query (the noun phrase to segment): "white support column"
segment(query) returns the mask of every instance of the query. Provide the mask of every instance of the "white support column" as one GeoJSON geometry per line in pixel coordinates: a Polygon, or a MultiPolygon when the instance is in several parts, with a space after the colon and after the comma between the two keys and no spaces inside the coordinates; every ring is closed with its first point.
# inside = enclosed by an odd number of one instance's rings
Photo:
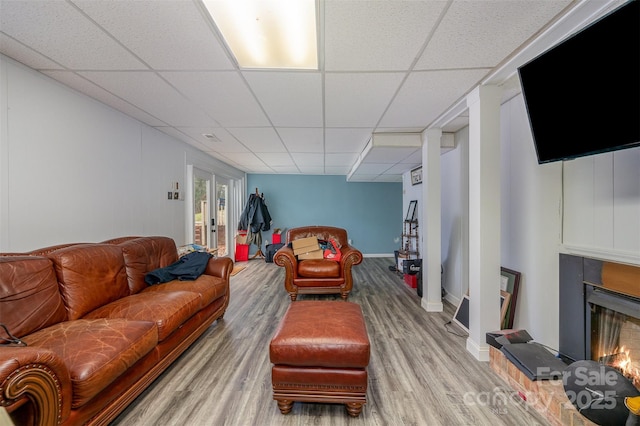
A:
{"type": "Polygon", "coordinates": [[[500,188],[500,89],[495,86],[480,86],[467,96],[467,104],[469,108],[469,268],[469,336],[466,343],[467,350],[481,361],[489,361],[489,347],[486,343],[486,332],[500,329],[499,301],[500,289],[500,188]]]}
{"type": "Polygon", "coordinates": [[[423,208],[421,229],[423,253],[423,266],[426,270],[426,274],[423,273],[423,294],[421,305],[428,312],[439,312],[443,311],[441,292],[441,170],[440,148],[442,133],[441,129],[428,129],[422,133],[422,173],[423,177],[422,190],[423,208]]]}

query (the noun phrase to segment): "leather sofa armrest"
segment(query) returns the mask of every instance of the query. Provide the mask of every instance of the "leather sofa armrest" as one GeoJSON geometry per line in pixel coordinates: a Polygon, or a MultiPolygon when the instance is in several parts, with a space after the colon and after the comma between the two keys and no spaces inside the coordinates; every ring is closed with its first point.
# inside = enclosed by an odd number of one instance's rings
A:
{"type": "Polygon", "coordinates": [[[340,250],[341,252],[341,265],[345,265],[348,263],[351,265],[356,265],[361,263],[363,259],[363,255],[359,250],[354,247],[347,244],[342,246],[340,250]]]}
{"type": "Polygon", "coordinates": [[[352,281],[352,274],[351,267],[361,263],[363,259],[363,255],[359,250],[352,246],[346,244],[341,247],[341,261],[340,259],[341,274],[345,279],[349,286],[351,285],[352,281]]]}
{"type": "Polygon", "coordinates": [[[295,256],[292,248],[287,246],[283,246],[275,253],[273,259],[274,263],[280,266],[285,267],[286,274],[292,273],[292,276],[297,276],[297,265],[298,261],[296,256],[295,256]]]}
{"type": "Polygon", "coordinates": [[[229,281],[231,272],[233,268],[233,261],[228,257],[213,257],[209,259],[209,260],[206,268],[204,274],[219,277],[229,281]]]}
{"type": "Polygon", "coordinates": [[[298,277],[297,271],[298,261],[291,247],[287,246],[284,246],[275,253],[273,260],[275,264],[285,268],[285,290],[290,293],[297,292],[297,286],[294,285],[294,279],[298,277]]]}
{"type": "Polygon", "coordinates": [[[70,414],[72,397],[71,378],[63,360],[50,350],[35,347],[3,346],[0,352],[0,406],[4,406],[9,413],[22,406],[24,402],[32,404],[37,425],[48,425],[59,424],[65,421],[70,414]]]}

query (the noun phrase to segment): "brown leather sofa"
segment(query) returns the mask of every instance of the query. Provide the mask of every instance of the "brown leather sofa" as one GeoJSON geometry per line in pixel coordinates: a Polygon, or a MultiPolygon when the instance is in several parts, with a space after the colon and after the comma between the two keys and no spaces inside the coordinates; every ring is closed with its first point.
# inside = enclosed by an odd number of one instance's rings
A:
{"type": "MultiPolygon", "coordinates": [[[[174,281],[149,287],[143,279],[147,272],[168,266],[179,259],[175,242],[168,237],[123,237],[101,243],[66,244],[22,253],[0,253],[0,321],[27,346],[13,344],[0,346],[0,406],[5,408],[16,425],[53,425],[108,424],[147,387],[216,320],[223,317],[229,302],[229,278],[234,263],[227,257],[209,259],[205,272],[193,281],[174,281]]],[[[5,332],[0,328],[0,337],[7,338],[5,332]]]]}
{"type": "Polygon", "coordinates": [[[342,299],[346,300],[353,286],[352,271],[352,266],[362,263],[362,253],[354,247],[350,246],[346,230],[341,228],[326,226],[308,226],[288,229],[286,236],[286,245],[277,251],[274,257],[274,263],[285,268],[285,289],[289,294],[292,301],[296,300],[298,294],[340,294],[342,299]],[[327,259],[316,259],[298,260],[289,244],[296,239],[305,238],[313,236],[326,241],[335,240],[341,250],[341,258],[339,262],[327,259]]]}

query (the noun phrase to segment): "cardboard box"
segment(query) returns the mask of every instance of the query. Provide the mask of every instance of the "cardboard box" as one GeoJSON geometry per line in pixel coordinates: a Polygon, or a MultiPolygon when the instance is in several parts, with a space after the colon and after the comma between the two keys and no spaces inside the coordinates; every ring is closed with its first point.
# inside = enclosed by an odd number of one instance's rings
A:
{"type": "Polygon", "coordinates": [[[236,245],[237,244],[246,244],[247,236],[247,234],[245,233],[238,233],[235,238],[236,245]]]}
{"type": "Polygon", "coordinates": [[[298,239],[292,241],[292,246],[295,256],[302,254],[308,253],[312,251],[315,251],[320,249],[317,237],[313,236],[315,237],[310,237],[298,239]]]}
{"type": "Polygon", "coordinates": [[[315,250],[305,253],[304,253],[297,255],[298,259],[298,260],[319,259],[323,259],[323,251],[321,250],[315,250]]]}

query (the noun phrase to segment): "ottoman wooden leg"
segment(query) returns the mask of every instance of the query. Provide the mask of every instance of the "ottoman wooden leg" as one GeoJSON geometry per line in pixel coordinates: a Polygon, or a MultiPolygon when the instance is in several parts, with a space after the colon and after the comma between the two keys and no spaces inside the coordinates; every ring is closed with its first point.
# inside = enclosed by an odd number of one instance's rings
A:
{"type": "Polygon", "coordinates": [[[362,410],[363,404],[361,403],[355,402],[351,402],[346,404],[346,408],[348,413],[351,417],[358,417],[362,410]]]}
{"type": "Polygon", "coordinates": [[[282,414],[286,414],[290,413],[292,409],[293,401],[289,400],[277,400],[277,404],[282,414]]]}

